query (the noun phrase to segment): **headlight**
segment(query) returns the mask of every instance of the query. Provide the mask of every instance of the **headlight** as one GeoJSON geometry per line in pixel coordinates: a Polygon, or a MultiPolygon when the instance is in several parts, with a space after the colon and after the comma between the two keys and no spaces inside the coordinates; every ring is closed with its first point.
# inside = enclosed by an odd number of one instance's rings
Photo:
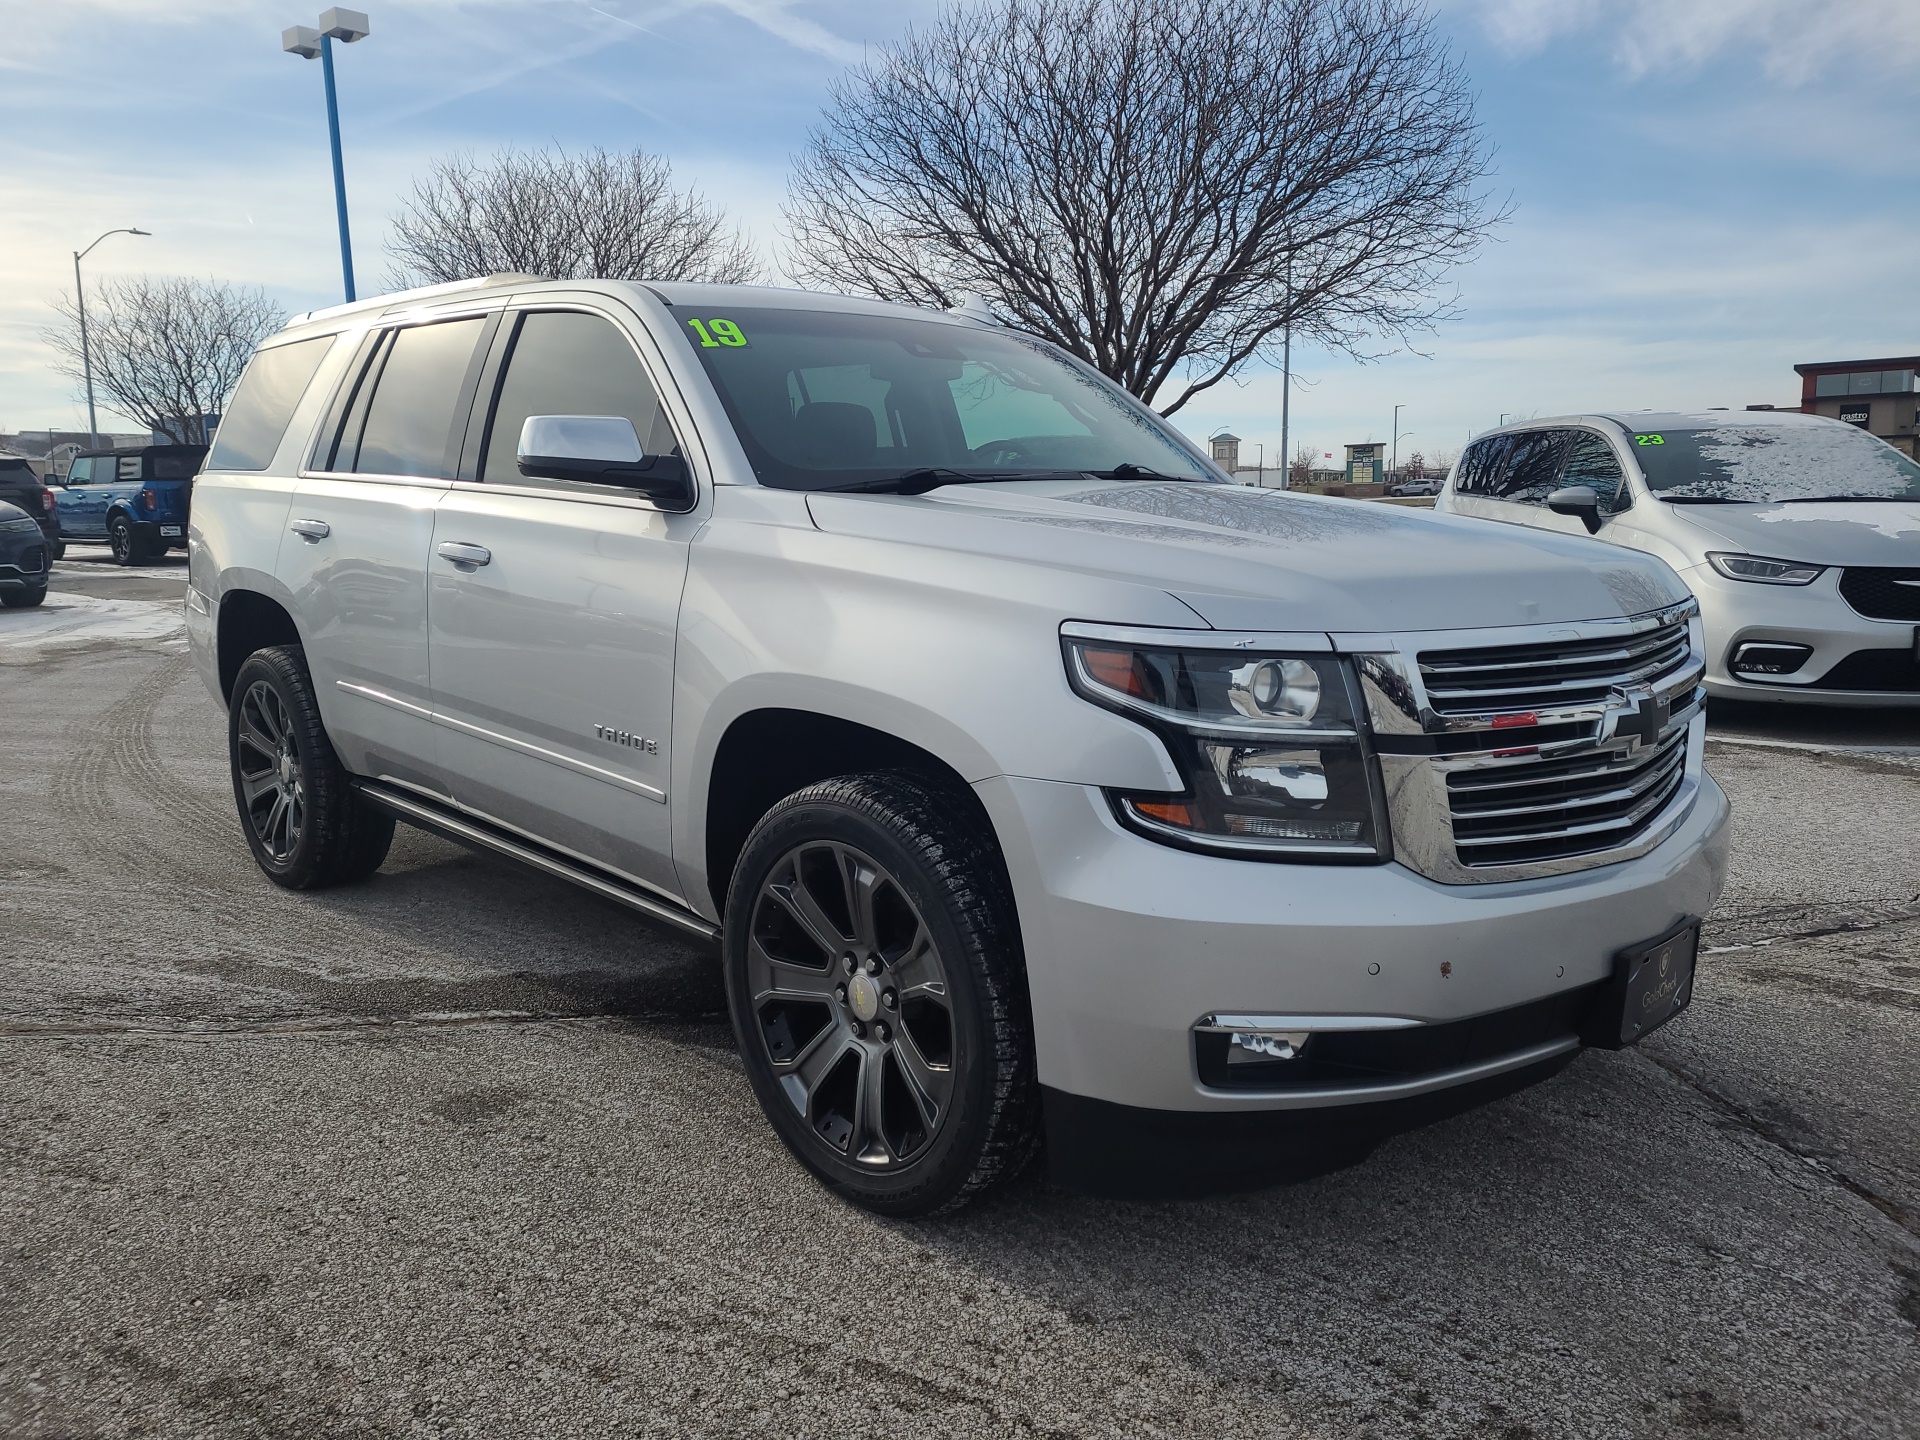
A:
{"type": "Polygon", "coordinates": [[[29,533],[38,534],[41,528],[38,521],[29,517],[20,519],[5,521],[0,521],[0,533],[29,533]]]}
{"type": "Polygon", "coordinates": [[[1372,861],[1387,858],[1387,833],[1372,762],[1357,722],[1356,689],[1346,662],[1330,654],[1265,654],[1163,647],[1118,640],[1066,637],[1066,659],[1072,685],[1087,699],[1146,723],[1164,739],[1187,784],[1184,794],[1114,794],[1112,798],[1122,822],[1159,840],[1246,857],[1324,861],[1372,861]]]}
{"type": "Polygon", "coordinates": [[[1768,584],[1802,586],[1809,584],[1821,574],[1826,567],[1763,557],[1725,553],[1709,553],[1707,559],[1714,569],[1727,578],[1768,584]]]}

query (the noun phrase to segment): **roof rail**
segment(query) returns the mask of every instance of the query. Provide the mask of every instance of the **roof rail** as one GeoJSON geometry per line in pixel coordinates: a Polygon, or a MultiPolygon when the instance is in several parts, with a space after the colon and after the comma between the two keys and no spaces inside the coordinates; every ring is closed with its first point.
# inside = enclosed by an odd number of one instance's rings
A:
{"type": "Polygon", "coordinates": [[[383,310],[399,304],[491,288],[543,282],[549,278],[520,272],[500,272],[494,274],[405,290],[308,311],[290,317],[282,328],[289,328],[315,320],[341,316],[361,311],[383,310]]]}

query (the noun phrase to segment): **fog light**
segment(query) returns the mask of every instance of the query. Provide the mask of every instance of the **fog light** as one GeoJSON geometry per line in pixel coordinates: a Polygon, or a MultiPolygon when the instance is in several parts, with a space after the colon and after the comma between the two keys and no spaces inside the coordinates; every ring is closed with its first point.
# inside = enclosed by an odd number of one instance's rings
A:
{"type": "Polygon", "coordinates": [[[1752,675],[1787,675],[1798,671],[1813,652],[1810,646],[1783,642],[1744,642],[1736,647],[1729,662],[1729,668],[1736,673],[1752,675]]]}
{"type": "Polygon", "coordinates": [[[1227,1061],[1229,1065],[1274,1060],[1290,1060],[1296,1058],[1306,1046],[1311,1034],[1306,1031],[1235,1031],[1230,1034],[1227,1061]]]}

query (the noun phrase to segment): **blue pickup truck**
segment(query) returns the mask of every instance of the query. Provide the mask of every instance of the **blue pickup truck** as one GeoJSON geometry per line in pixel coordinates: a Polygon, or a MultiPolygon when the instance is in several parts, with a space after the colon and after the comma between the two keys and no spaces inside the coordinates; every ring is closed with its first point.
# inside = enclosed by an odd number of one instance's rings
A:
{"type": "Polygon", "coordinates": [[[72,541],[107,541],[120,565],[142,564],[161,557],[170,547],[186,547],[192,484],[208,449],[199,445],[152,445],[108,450],[84,451],[75,456],[65,478],[57,482],[54,492],[61,547],[72,541]]]}

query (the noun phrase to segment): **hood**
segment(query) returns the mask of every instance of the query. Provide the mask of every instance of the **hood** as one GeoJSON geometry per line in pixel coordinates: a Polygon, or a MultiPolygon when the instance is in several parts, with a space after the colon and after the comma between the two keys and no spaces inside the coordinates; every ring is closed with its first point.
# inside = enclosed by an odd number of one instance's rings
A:
{"type": "Polygon", "coordinates": [[[1920,567],[1920,500],[1724,506],[1671,506],[1690,526],[1716,541],[1703,547],[1831,566],[1920,567]]]}
{"type": "Polygon", "coordinates": [[[811,494],[808,503],[817,526],[831,533],[1010,558],[1166,590],[1217,629],[1397,631],[1571,622],[1638,614],[1686,598],[1687,588],[1661,560],[1582,538],[1395,506],[1213,484],[1061,481],[953,486],[915,497],[811,494]]]}

